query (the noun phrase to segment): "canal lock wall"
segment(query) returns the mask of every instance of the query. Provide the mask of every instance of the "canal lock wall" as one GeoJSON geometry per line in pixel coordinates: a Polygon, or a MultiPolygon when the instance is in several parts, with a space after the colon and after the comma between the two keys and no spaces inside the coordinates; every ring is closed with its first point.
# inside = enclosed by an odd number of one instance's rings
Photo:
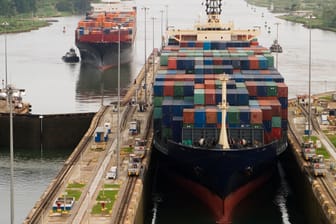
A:
{"type": "Polygon", "coordinates": [[[285,153],[281,155],[280,160],[286,172],[287,177],[292,184],[294,193],[297,197],[300,202],[302,212],[305,216],[305,220],[310,224],[315,224],[317,223],[322,224],[335,223],[336,219],[333,219],[333,217],[328,217],[328,210],[329,208],[325,206],[321,197],[322,193],[320,188],[316,188],[313,183],[314,179],[311,179],[307,172],[301,159],[300,148],[293,138],[293,137],[289,135],[288,147],[285,153]]]}
{"type": "MultiPolygon", "coordinates": [[[[23,115],[17,114],[13,114],[13,147],[16,148],[31,150],[32,152],[36,151],[40,152],[41,147],[45,150],[54,150],[71,149],[75,148],[88,129],[95,114],[96,113],[75,113],[73,114],[63,114],[41,115],[27,114],[23,115]]],[[[10,118],[9,114],[0,114],[0,148],[9,148],[10,142],[10,118]]]]}

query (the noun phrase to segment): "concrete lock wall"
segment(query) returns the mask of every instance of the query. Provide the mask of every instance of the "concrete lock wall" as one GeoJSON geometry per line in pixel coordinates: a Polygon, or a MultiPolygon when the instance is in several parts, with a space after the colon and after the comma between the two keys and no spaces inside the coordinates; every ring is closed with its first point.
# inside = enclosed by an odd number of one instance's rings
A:
{"type": "MultiPolygon", "coordinates": [[[[23,115],[13,114],[13,140],[15,148],[33,149],[42,147],[46,149],[66,149],[73,148],[76,146],[90,126],[91,121],[95,113],[79,113],[75,114],[68,114],[46,115],[23,115]]],[[[10,118],[9,114],[0,114],[0,148],[9,148],[10,138],[10,118]]]]}
{"type": "Polygon", "coordinates": [[[325,224],[329,223],[327,217],[325,216],[320,204],[313,192],[311,180],[308,179],[308,175],[305,174],[299,164],[296,157],[295,150],[290,143],[289,146],[285,153],[280,157],[281,162],[283,166],[286,171],[287,177],[292,184],[294,193],[295,193],[301,203],[301,208],[305,216],[305,220],[307,220],[309,224],[314,224],[316,223],[325,224]]]}

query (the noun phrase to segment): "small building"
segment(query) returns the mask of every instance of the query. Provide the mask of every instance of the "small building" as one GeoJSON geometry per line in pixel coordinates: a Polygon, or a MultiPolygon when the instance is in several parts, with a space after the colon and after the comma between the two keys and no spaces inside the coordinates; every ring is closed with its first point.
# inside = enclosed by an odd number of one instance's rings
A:
{"type": "Polygon", "coordinates": [[[108,132],[106,128],[104,127],[97,127],[95,131],[95,136],[94,134],[95,138],[94,136],[95,139],[95,142],[106,142],[108,139],[108,132]]]}

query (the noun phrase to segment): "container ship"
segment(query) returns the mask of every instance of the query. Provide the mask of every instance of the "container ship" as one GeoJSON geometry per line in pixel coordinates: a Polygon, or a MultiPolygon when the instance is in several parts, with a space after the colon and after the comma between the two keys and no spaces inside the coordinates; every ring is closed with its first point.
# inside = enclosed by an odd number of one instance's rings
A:
{"type": "Polygon", "coordinates": [[[249,194],[269,180],[276,170],[276,163],[279,155],[287,149],[287,129],[288,87],[285,83],[283,77],[274,66],[274,58],[269,49],[258,44],[257,36],[261,33],[259,28],[236,30],[232,22],[226,23],[221,22],[221,0],[206,0],[204,4],[206,9],[207,21],[203,23],[196,23],[194,29],[187,30],[179,29],[167,29],[165,45],[162,49],[160,59],[160,67],[156,74],[153,86],[153,101],[154,147],[159,153],[159,158],[168,175],[180,186],[200,199],[213,213],[217,223],[231,223],[232,218],[236,205],[249,194]]]}
{"type": "Polygon", "coordinates": [[[91,3],[91,10],[86,13],[85,19],[79,21],[75,33],[75,43],[80,52],[81,59],[83,63],[90,63],[104,70],[114,66],[117,66],[119,62],[118,60],[120,56],[120,63],[123,64],[131,61],[133,45],[136,35],[136,15],[137,11],[134,1],[103,0],[99,3],[91,3]],[[120,54],[119,56],[119,42],[120,44],[120,54]]]}

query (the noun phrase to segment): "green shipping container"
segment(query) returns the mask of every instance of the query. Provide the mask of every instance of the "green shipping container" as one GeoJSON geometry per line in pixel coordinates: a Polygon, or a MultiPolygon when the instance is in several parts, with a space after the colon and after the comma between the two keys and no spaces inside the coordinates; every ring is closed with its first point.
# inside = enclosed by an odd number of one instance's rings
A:
{"type": "Polygon", "coordinates": [[[239,112],[239,108],[232,106],[228,108],[227,115],[227,120],[229,124],[238,124],[240,123],[239,112]]]}
{"type": "Polygon", "coordinates": [[[277,86],[275,82],[266,82],[267,88],[267,96],[277,96],[277,86]]]}
{"type": "Polygon", "coordinates": [[[264,54],[264,56],[268,61],[268,66],[272,68],[274,67],[274,56],[270,54],[264,54]]]}
{"type": "Polygon", "coordinates": [[[154,101],[153,104],[154,102],[154,107],[161,107],[163,99],[163,97],[157,96],[155,96],[153,100],[154,101]]]}
{"type": "Polygon", "coordinates": [[[273,116],[272,119],[272,127],[275,127],[280,128],[281,126],[281,117],[279,116],[273,116]]]}
{"type": "Polygon", "coordinates": [[[182,81],[175,81],[174,84],[174,97],[180,97],[184,96],[184,82],[182,81]]]}
{"type": "Polygon", "coordinates": [[[205,103],[205,95],[204,91],[205,93],[204,89],[194,89],[194,104],[197,105],[204,105],[205,103]]]}
{"type": "Polygon", "coordinates": [[[162,117],[162,108],[160,107],[154,107],[154,109],[153,113],[154,119],[161,119],[162,117]]]}
{"type": "Polygon", "coordinates": [[[160,66],[167,66],[168,64],[168,54],[164,53],[162,53],[160,57],[160,66]]]}

